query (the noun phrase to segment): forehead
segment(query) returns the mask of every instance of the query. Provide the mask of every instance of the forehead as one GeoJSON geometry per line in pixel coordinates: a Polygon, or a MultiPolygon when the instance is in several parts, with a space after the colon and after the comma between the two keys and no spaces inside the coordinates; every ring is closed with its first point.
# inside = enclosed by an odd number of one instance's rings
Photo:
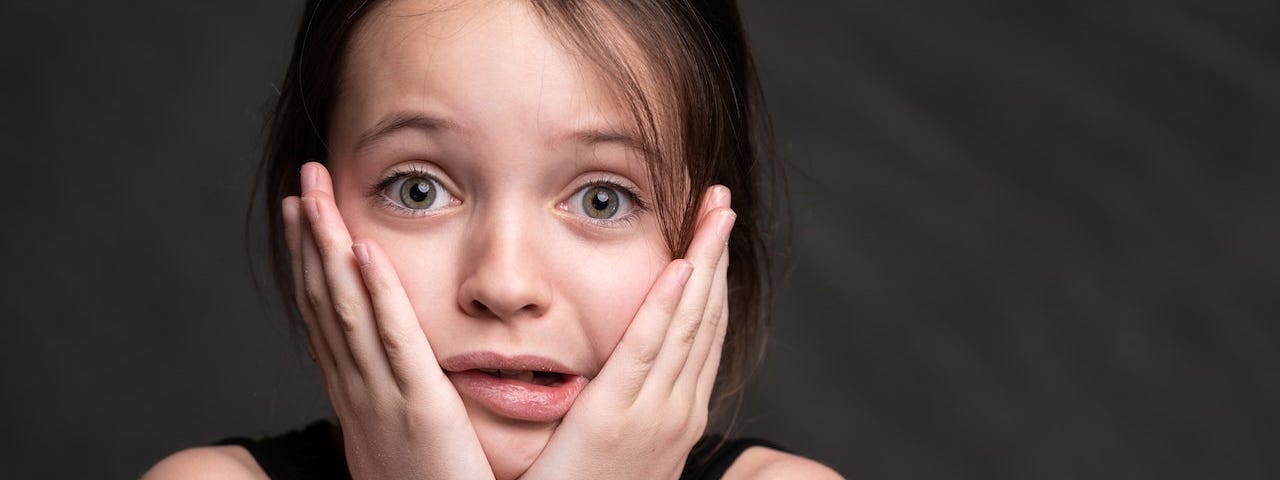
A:
{"type": "Polygon", "coordinates": [[[553,140],[586,129],[628,131],[627,113],[587,60],[565,48],[526,1],[479,1],[445,2],[427,0],[385,1],[364,17],[348,42],[336,116],[330,133],[334,146],[353,145],[362,132],[395,115],[409,112],[443,119],[473,141],[495,136],[553,140]]]}

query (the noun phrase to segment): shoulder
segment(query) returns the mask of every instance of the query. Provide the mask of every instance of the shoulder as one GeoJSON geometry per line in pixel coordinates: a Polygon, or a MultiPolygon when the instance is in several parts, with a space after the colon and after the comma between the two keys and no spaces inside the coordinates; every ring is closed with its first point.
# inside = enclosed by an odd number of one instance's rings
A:
{"type": "Polygon", "coordinates": [[[807,458],[762,446],[754,446],[743,452],[724,475],[724,479],[739,480],[792,479],[797,478],[821,480],[836,479],[844,479],[838,473],[823,464],[807,458]]]}
{"type": "Polygon", "coordinates": [[[225,445],[223,446],[207,446],[185,449],[170,455],[159,462],[143,475],[142,480],[189,479],[233,479],[256,480],[269,478],[246,449],[235,445],[225,445]]]}

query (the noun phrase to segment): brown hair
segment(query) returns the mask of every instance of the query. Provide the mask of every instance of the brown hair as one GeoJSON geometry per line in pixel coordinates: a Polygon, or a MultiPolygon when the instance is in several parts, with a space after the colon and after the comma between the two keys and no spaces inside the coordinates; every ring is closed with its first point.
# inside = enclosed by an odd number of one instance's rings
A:
{"type": "MultiPolygon", "coordinates": [[[[646,0],[591,2],[576,0],[530,0],[545,22],[564,44],[588,58],[630,108],[648,158],[654,193],[654,206],[670,250],[679,258],[690,240],[701,191],[718,182],[732,190],[732,209],[738,214],[729,245],[728,285],[730,320],[710,415],[712,425],[728,426],[736,412],[747,377],[763,352],[771,300],[769,257],[765,247],[765,227],[771,223],[761,196],[774,192],[777,164],[761,162],[758,150],[769,145],[768,122],[741,20],[734,1],[646,0]],[[632,59],[637,52],[643,60],[639,66],[632,59]]],[[[305,162],[327,160],[326,134],[341,85],[345,48],[353,30],[378,1],[308,1],[296,36],[290,64],[269,121],[269,133],[258,175],[265,192],[269,248],[275,283],[297,328],[299,324],[279,205],[284,197],[301,193],[297,172],[305,162]]]]}

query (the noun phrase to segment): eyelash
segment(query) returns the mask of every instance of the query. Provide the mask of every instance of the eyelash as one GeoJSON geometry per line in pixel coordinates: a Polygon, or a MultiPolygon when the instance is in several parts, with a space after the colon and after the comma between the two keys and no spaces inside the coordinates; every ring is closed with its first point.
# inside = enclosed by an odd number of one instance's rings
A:
{"type": "Polygon", "coordinates": [[[595,219],[584,216],[578,217],[583,221],[591,225],[613,228],[631,227],[639,220],[640,214],[649,212],[649,205],[643,198],[638,190],[607,176],[604,178],[588,182],[575,189],[573,197],[576,197],[578,192],[591,187],[600,186],[614,189],[625,195],[631,201],[633,208],[629,213],[622,217],[614,219],[595,219]]]}
{"type": "Polygon", "coordinates": [[[418,166],[412,166],[401,170],[394,171],[372,185],[366,195],[379,201],[384,207],[392,210],[397,213],[416,217],[434,214],[435,210],[422,210],[407,208],[396,203],[385,195],[385,190],[403,178],[426,178],[435,182],[443,188],[442,182],[435,176],[418,166]]]}
{"type": "MultiPolygon", "coordinates": [[[[611,177],[607,177],[585,183],[574,190],[575,196],[577,192],[591,187],[600,186],[614,189],[626,195],[633,205],[632,211],[620,218],[603,220],[586,217],[579,217],[583,221],[592,225],[612,228],[627,227],[634,225],[639,218],[640,214],[651,211],[649,205],[637,189],[624,184],[611,177]]],[[[383,206],[399,213],[414,216],[432,215],[433,211],[426,211],[407,208],[396,203],[387,197],[384,193],[387,188],[404,178],[428,178],[440,184],[439,179],[425,170],[417,166],[412,166],[405,169],[394,171],[370,186],[367,196],[377,199],[383,206]]]]}

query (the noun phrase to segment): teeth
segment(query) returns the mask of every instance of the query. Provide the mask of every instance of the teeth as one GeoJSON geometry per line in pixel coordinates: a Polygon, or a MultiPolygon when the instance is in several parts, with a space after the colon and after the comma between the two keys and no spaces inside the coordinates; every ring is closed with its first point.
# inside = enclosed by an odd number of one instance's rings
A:
{"type": "Polygon", "coordinates": [[[527,383],[534,383],[534,372],[527,370],[511,370],[489,369],[475,369],[482,371],[499,379],[508,379],[524,381],[527,383]]]}
{"type": "Polygon", "coordinates": [[[534,374],[532,371],[510,370],[501,370],[503,369],[494,370],[482,369],[480,370],[500,378],[505,378],[519,380],[528,383],[533,383],[534,374]]]}
{"type": "Polygon", "coordinates": [[[476,370],[487,374],[495,378],[503,378],[517,380],[529,383],[544,384],[553,379],[559,379],[559,375],[551,372],[520,370],[492,369],[491,368],[477,368],[476,370]],[[540,380],[535,383],[535,379],[540,380]]]}

